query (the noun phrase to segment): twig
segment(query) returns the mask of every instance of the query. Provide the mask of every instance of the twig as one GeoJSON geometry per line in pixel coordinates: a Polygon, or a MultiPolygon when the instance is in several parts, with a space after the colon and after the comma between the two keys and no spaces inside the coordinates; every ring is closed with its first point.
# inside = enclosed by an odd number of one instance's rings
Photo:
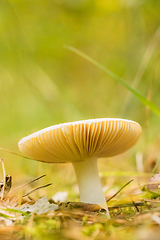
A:
{"type": "Polygon", "coordinates": [[[140,212],[137,205],[132,199],[130,196],[130,198],[133,204],[137,211],[138,212],[140,212]]]}
{"type": "MultiPolygon", "coordinates": [[[[130,202],[128,203],[115,205],[113,206],[108,206],[109,210],[114,209],[116,209],[119,208],[117,209],[122,208],[131,207],[135,206],[134,204],[135,202],[133,203],[134,202],[130,202]]],[[[145,206],[144,202],[137,202],[136,201],[136,206],[141,206],[145,206]]]]}
{"type": "Polygon", "coordinates": [[[38,190],[42,188],[48,187],[49,186],[53,184],[51,183],[44,185],[37,188],[36,188],[28,193],[24,194],[23,197],[25,197],[38,190]]]}
{"type": "Polygon", "coordinates": [[[121,191],[123,190],[121,189],[123,189],[129,184],[133,181],[133,179],[128,182],[117,191],[114,195],[110,197],[107,201],[108,202],[113,198],[121,191]]]}
{"type": "Polygon", "coordinates": [[[152,199],[148,199],[144,198],[143,200],[146,202],[156,203],[160,203],[160,200],[152,199]]]}
{"type": "Polygon", "coordinates": [[[6,177],[5,168],[4,164],[3,159],[0,159],[0,160],[2,164],[3,174],[4,180],[4,184],[2,190],[2,194],[1,199],[2,201],[4,197],[4,193],[6,184],[6,177]]]}
{"type": "Polygon", "coordinates": [[[13,191],[19,190],[21,188],[25,187],[34,182],[46,176],[47,175],[43,175],[41,176],[40,176],[23,185],[16,188],[10,191],[10,193],[13,191]]]}

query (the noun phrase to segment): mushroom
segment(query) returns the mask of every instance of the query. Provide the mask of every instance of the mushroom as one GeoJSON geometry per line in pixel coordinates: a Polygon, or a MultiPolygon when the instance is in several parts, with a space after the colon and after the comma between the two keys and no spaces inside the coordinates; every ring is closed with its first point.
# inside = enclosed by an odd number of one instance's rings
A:
{"type": "Polygon", "coordinates": [[[136,144],[140,137],[141,133],[141,127],[138,123],[129,120],[109,118],[101,118],[99,119],[94,119],[64,123],[52,126],[39,131],[21,139],[18,144],[19,148],[22,153],[35,160],[50,163],[63,163],[70,162],[72,163],[77,177],[80,194],[80,201],[85,203],[98,204],[107,211],[107,217],[110,218],[110,217],[105,198],[98,173],[97,164],[97,159],[99,158],[110,157],[125,152],[136,144]]]}

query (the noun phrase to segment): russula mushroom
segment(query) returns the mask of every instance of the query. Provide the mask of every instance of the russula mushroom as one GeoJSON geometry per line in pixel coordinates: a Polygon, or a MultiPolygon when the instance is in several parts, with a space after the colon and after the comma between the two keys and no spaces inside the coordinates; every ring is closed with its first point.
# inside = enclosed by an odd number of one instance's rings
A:
{"type": "Polygon", "coordinates": [[[62,163],[71,162],[75,170],[78,182],[80,194],[80,201],[86,203],[97,204],[106,209],[108,218],[109,218],[109,214],[105,198],[100,181],[97,168],[97,158],[111,157],[126,151],[135,145],[139,139],[141,134],[141,128],[139,124],[133,121],[120,119],[104,118],[99,119],[95,119],[80,121],[59,124],[46,128],[21,139],[18,144],[20,151],[29,157],[39,161],[50,163],[62,163]]]}

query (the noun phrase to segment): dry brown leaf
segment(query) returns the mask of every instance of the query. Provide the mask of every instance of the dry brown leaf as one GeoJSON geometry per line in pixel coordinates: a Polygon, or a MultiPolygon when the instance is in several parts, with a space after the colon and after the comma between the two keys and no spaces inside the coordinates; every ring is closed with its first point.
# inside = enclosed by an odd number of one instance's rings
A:
{"type": "Polygon", "coordinates": [[[79,209],[83,211],[87,211],[91,212],[98,211],[102,209],[99,205],[95,204],[92,204],[80,202],[70,202],[66,203],[60,203],[59,205],[59,209],[62,210],[66,210],[79,209]]]}

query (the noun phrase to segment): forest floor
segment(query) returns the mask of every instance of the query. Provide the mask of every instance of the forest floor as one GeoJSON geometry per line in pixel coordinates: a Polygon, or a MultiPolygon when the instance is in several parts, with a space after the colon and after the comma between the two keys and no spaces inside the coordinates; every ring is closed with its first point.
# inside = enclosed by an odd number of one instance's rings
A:
{"type": "Polygon", "coordinates": [[[160,235],[160,211],[159,174],[155,174],[151,179],[149,183],[143,186],[138,186],[126,193],[123,192],[126,185],[130,184],[131,180],[127,184],[111,197],[107,201],[111,219],[107,220],[106,212],[97,205],[81,203],[82,202],[56,202],[52,199],[45,197],[38,199],[33,199],[30,194],[22,195],[14,193],[11,194],[6,191],[5,195],[0,201],[0,239],[6,240],[9,239],[17,240],[26,239],[24,240],[34,239],[77,240],[83,239],[84,240],[102,239],[119,240],[125,239],[136,240],[158,240],[160,235]],[[123,194],[120,194],[122,190],[123,194]]]}

